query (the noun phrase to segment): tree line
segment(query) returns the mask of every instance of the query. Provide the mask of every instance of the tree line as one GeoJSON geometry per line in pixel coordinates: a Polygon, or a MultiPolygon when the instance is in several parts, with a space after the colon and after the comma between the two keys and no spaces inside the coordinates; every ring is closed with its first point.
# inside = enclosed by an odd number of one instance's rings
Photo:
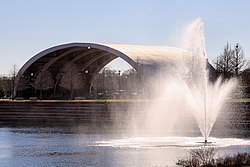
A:
{"type": "MultiPolygon", "coordinates": [[[[20,76],[18,86],[16,82],[17,75],[19,70],[14,64],[8,75],[0,75],[0,98],[14,98],[14,96],[20,97],[26,96],[21,92],[25,92],[25,90],[31,90],[32,93],[28,96],[33,96],[39,99],[49,99],[54,98],[60,95],[61,96],[57,98],[69,99],[73,99],[78,96],[87,96],[81,94],[81,90],[87,85],[87,80],[89,71],[83,71],[76,65],[72,64],[72,65],[62,70],[57,74],[56,78],[53,78],[51,72],[48,70],[42,70],[26,75],[20,76]],[[14,95],[14,89],[16,89],[17,94],[14,95]]],[[[105,67],[94,77],[90,86],[90,92],[89,96],[92,96],[92,98],[98,98],[102,97],[109,98],[124,96],[128,96],[132,94],[138,94],[142,91],[139,82],[138,75],[135,69],[131,69],[124,71],[116,70],[105,67]]]]}
{"type": "Polygon", "coordinates": [[[134,69],[129,69],[125,71],[121,72],[120,70],[108,69],[110,68],[105,67],[96,75],[92,83],[91,88],[91,95],[95,97],[102,97],[102,96],[106,98],[130,98],[133,96],[140,96],[142,93],[142,88],[140,82],[140,78],[136,70],[134,69]]]}
{"type": "Polygon", "coordinates": [[[242,74],[250,69],[249,60],[248,62],[243,49],[238,43],[232,46],[228,41],[224,47],[223,51],[219,56],[218,55],[214,61],[214,65],[218,75],[224,78],[225,79],[229,79],[234,77],[239,78],[243,75],[242,74]]]}
{"type": "Polygon", "coordinates": [[[16,88],[17,96],[20,96],[19,97],[23,96],[22,91],[29,89],[30,89],[34,90],[31,96],[35,96],[40,99],[47,98],[48,98],[48,92],[50,92],[50,94],[55,94],[56,85],[60,87],[65,89],[69,94],[69,98],[71,98],[72,99],[78,89],[79,90],[85,83],[85,73],[80,70],[77,66],[73,64],[60,72],[57,77],[59,81],[60,82],[56,83],[56,79],[52,77],[51,71],[47,70],[41,70],[34,73],[29,74],[31,75],[26,75],[20,76],[17,86],[17,80],[16,80],[18,73],[19,69],[14,64],[8,75],[1,75],[0,78],[0,97],[9,98],[14,98],[15,94],[14,93],[16,88]]]}
{"type": "Polygon", "coordinates": [[[8,75],[1,75],[0,78],[0,97],[3,98],[1,97],[9,98],[13,98],[14,96],[14,92],[16,77],[18,72],[18,68],[17,65],[14,64],[10,71],[8,75]]]}
{"type": "Polygon", "coordinates": [[[222,77],[222,79],[226,80],[232,78],[236,78],[238,82],[238,85],[236,90],[233,95],[237,98],[249,98],[250,96],[250,60],[247,59],[242,46],[241,45],[237,43],[235,45],[231,45],[228,41],[224,47],[223,51],[219,56],[218,55],[214,61],[214,66],[216,71],[217,77],[222,77]]]}

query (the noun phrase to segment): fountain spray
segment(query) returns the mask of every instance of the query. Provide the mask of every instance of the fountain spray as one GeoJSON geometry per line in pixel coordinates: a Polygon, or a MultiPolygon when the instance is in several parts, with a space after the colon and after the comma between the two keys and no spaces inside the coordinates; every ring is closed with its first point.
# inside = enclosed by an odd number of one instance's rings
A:
{"type": "Polygon", "coordinates": [[[166,69],[170,65],[168,64],[157,74],[153,78],[153,83],[156,83],[155,90],[151,91],[154,98],[151,102],[140,109],[144,117],[143,121],[136,117],[128,125],[133,125],[132,129],[137,133],[138,132],[146,133],[148,135],[167,135],[171,136],[180,135],[186,135],[189,130],[194,127],[193,117],[196,121],[199,129],[203,137],[202,143],[209,143],[208,141],[209,135],[217,118],[219,111],[222,109],[225,99],[233,89],[235,85],[234,80],[223,81],[220,79],[213,83],[208,83],[207,66],[207,58],[205,46],[205,38],[203,28],[203,23],[200,18],[199,18],[194,21],[186,28],[186,32],[183,41],[185,45],[181,48],[185,49],[182,60],[176,61],[173,67],[166,69]]]}
{"type": "MultiPolygon", "coordinates": [[[[200,125],[201,131],[203,135],[206,144],[207,142],[208,135],[207,124],[207,87],[208,83],[207,76],[207,58],[205,46],[205,41],[203,23],[200,18],[198,18],[187,27],[187,30],[185,38],[186,42],[186,48],[185,49],[189,52],[190,60],[192,61],[188,61],[187,64],[189,66],[190,72],[190,78],[192,82],[189,86],[191,87],[191,91],[194,92],[194,97],[197,98],[202,98],[198,102],[202,104],[201,107],[197,107],[198,112],[201,112],[195,114],[201,115],[201,121],[203,125],[200,125]]],[[[197,99],[196,102],[197,103],[197,99]]]]}
{"type": "Polygon", "coordinates": [[[186,32],[184,38],[184,49],[189,52],[189,58],[185,63],[189,70],[190,75],[189,77],[191,81],[188,86],[190,94],[191,95],[187,95],[189,101],[192,101],[190,108],[193,114],[196,119],[201,132],[204,138],[204,142],[208,144],[208,138],[211,131],[216,120],[218,113],[222,107],[225,99],[233,89],[235,85],[235,81],[231,80],[222,82],[220,78],[214,83],[209,84],[207,70],[207,56],[205,46],[204,24],[200,17],[194,21],[186,28],[186,32]]]}

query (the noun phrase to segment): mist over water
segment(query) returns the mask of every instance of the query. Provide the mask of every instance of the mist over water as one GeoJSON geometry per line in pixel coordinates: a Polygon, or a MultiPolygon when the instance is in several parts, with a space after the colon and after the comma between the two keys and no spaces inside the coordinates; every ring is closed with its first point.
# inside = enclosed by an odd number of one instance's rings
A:
{"type": "Polygon", "coordinates": [[[143,131],[146,135],[161,135],[176,136],[174,135],[186,136],[188,132],[192,131],[195,127],[199,129],[204,139],[208,138],[220,110],[222,110],[224,102],[236,85],[236,81],[234,80],[223,81],[219,79],[213,83],[208,80],[207,58],[205,46],[204,25],[200,17],[187,26],[185,34],[183,38],[183,49],[187,50],[187,55],[184,55],[182,61],[175,64],[175,68],[171,72],[167,72],[167,69],[163,69],[158,76],[156,80],[154,77],[155,88],[153,97],[154,97],[150,103],[142,109],[146,119],[142,121],[136,118],[134,118],[130,124],[133,124],[134,132],[139,132],[143,131]]]}

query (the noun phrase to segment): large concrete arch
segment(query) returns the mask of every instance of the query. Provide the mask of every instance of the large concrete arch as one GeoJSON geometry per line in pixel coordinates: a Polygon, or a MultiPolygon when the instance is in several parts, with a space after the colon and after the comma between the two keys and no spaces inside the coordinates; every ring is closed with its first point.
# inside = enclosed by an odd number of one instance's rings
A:
{"type": "MultiPolygon", "coordinates": [[[[65,68],[75,63],[80,65],[82,71],[90,67],[88,75],[90,75],[87,86],[88,87],[95,74],[103,68],[107,64],[114,59],[119,57],[128,63],[134,68],[136,69],[148,66],[157,66],[171,62],[178,62],[186,53],[185,51],[174,47],[162,46],[149,46],[133,45],[111,44],[84,43],[69,43],[52,47],[45,50],[37,54],[28,60],[21,68],[18,73],[16,80],[16,86],[15,91],[20,84],[20,80],[24,77],[31,77],[34,73],[43,72],[47,70],[50,70],[55,81],[56,84],[60,78],[60,73],[62,73],[65,68]]],[[[88,88],[85,90],[89,90],[88,88]]]]}
{"type": "MultiPolygon", "coordinates": [[[[52,47],[45,50],[37,54],[30,59],[23,65],[19,71],[18,76],[21,76],[28,68],[29,67],[36,61],[41,58],[51,53],[62,49],[74,47],[78,47],[92,49],[90,48],[98,49],[111,53],[117,56],[118,57],[120,57],[126,61],[132,66],[135,67],[135,63],[133,60],[123,53],[115,49],[108,46],[99,44],[91,43],[68,43],[70,44],[65,44],[52,47]]],[[[73,52],[74,50],[70,51],[73,52]]],[[[58,58],[55,59],[58,60],[58,58]]],[[[50,64],[52,64],[51,62],[50,64]]]]}

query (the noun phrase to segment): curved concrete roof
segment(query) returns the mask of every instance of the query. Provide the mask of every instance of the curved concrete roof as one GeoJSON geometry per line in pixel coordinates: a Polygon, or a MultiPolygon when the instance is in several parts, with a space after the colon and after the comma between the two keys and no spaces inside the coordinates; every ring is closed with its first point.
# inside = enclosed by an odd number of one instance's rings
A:
{"type": "Polygon", "coordinates": [[[140,63],[143,64],[161,64],[165,62],[174,62],[182,60],[183,56],[184,56],[188,53],[187,52],[181,49],[175,47],[165,46],[156,46],[136,45],[116,44],[110,44],[106,46],[108,46],[117,50],[123,53],[132,59],[133,61],[137,61],[139,58],[140,63]]]}
{"type": "Polygon", "coordinates": [[[19,75],[21,75],[33,64],[40,59],[45,57],[52,53],[67,49],[64,54],[53,55],[53,60],[49,59],[47,61],[43,62],[45,67],[47,68],[53,64],[61,59],[61,57],[67,56],[74,52],[79,51],[85,48],[86,54],[81,57],[86,56],[92,53],[90,49],[94,49],[112,54],[116,57],[120,57],[127,62],[132,66],[135,67],[135,64],[139,62],[140,65],[146,64],[159,65],[163,63],[181,60],[182,56],[186,55],[185,51],[178,48],[166,46],[145,46],[141,45],[113,44],[106,44],[86,43],[68,43],[70,44],[65,44],[52,47],[41,52],[37,54],[27,61],[22,67],[19,72],[19,75]]]}
{"type": "Polygon", "coordinates": [[[56,46],[49,48],[37,54],[31,58],[23,65],[19,71],[17,78],[17,84],[22,76],[26,74],[29,75],[36,72],[44,71],[49,70],[52,74],[53,78],[58,79],[58,74],[68,67],[73,64],[77,64],[83,70],[87,69],[93,77],[97,73],[107,64],[117,57],[121,58],[127,62],[136,69],[139,66],[147,65],[151,65],[155,66],[160,65],[171,62],[177,62],[182,59],[183,56],[187,55],[185,51],[178,48],[166,46],[148,46],[138,45],[116,44],[108,44],[86,43],[70,43],[56,46]]]}

